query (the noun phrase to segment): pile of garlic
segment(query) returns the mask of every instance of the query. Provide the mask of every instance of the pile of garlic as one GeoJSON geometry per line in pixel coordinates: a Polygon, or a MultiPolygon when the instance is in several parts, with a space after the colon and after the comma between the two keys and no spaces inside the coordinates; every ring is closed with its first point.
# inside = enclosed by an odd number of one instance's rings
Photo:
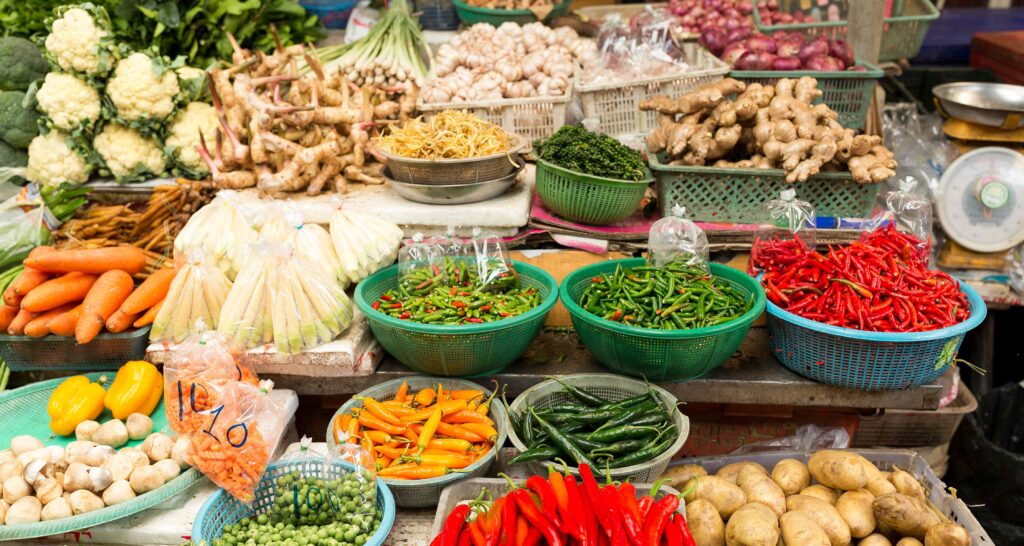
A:
{"type": "Polygon", "coordinates": [[[188,436],[181,436],[176,440],[160,432],[152,432],[152,420],[143,414],[131,414],[125,422],[113,419],[101,425],[94,421],[85,421],[76,428],[76,439],[65,448],[58,446],[46,446],[37,438],[25,435],[12,438],[9,449],[0,451],[0,524],[12,525],[60,519],[93,511],[132,500],[137,496],[156,489],[177,476],[190,465],[188,436]],[[144,439],[139,447],[122,447],[130,440],[144,439]]]}
{"type": "Polygon", "coordinates": [[[570,27],[550,28],[540,23],[532,23],[522,26],[509,21],[496,28],[488,23],[480,23],[455,36],[450,42],[441,46],[436,57],[434,74],[420,94],[425,103],[439,103],[511,98],[562,96],[568,93],[576,59],[587,64],[597,57],[596,42],[582,38],[570,27]]]}

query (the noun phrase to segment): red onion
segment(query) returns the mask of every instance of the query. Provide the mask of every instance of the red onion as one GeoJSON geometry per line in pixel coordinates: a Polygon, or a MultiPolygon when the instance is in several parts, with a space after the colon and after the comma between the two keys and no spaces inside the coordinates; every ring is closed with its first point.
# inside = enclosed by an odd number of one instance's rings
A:
{"type": "Polygon", "coordinates": [[[801,60],[807,63],[808,59],[818,56],[827,56],[829,53],[829,44],[823,39],[816,39],[801,47],[798,55],[801,60]]]}
{"type": "Polygon", "coordinates": [[[728,45],[722,53],[720,57],[722,60],[731,65],[735,65],[738,60],[745,54],[748,52],[743,42],[736,42],[728,45]]]}
{"type": "Polygon", "coordinates": [[[750,37],[746,41],[746,47],[749,51],[758,52],[764,52],[775,53],[777,50],[777,42],[768,36],[760,35],[755,35],[750,37]]]}
{"type": "Polygon", "coordinates": [[[748,51],[736,62],[735,67],[741,70],[771,70],[776,57],[774,54],[767,52],[758,52],[748,51]]]}
{"type": "Polygon", "coordinates": [[[807,70],[822,71],[838,71],[842,69],[838,59],[823,55],[818,55],[811,57],[805,61],[804,66],[807,70]]]}
{"type": "Polygon", "coordinates": [[[853,64],[854,55],[852,48],[849,43],[841,39],[830,41],[829,46],[829,53],[831,56],[843,61],[844,65],[849,65],[853,64]]]}
{"type": "Polygon", "coordinates": [[[867,68],[863,66],[859,65],[853,65],[855,66],[850,66],[845,70],[849,71],[866,72],[867,68]]]}
{"type": "Polygon", "coordinates": [[[802,63],[799,58],[792,56],[781,57],[781,56],[774,59],[771,69],[773,70],[786,71],[793,71],[798,70],[802,67],[802,63]]]}
{"type": "Polygon", "coordinates": [[[717,56],[723,53],[728,43],[727,39],[727,35],[725,31],[719,28],[709,28],[702,31],[700,39],[700,43],[706,47],[711,53],[717,56]]]}
{"type": "Polygon", "coordinates": [[[751,29],[747,28],[739,28],[728,32],[727,39],[727,43],[733,43],[741,41],[749,37],[752,33],[751,29]]]}

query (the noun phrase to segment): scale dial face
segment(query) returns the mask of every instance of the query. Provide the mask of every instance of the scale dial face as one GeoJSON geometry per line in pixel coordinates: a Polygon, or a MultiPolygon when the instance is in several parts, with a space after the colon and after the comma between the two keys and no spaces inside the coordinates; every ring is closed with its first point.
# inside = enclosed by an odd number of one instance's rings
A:
{"type": "Polygon", "coordinates": [[[1010,149],[998,147],[986,147],[974,150],[956,159],[942,175],[935,198],[938,216],[944,230],[951,238],[964,247],[979,252],[995,252],[1007,250],[1024,241],[1024,155],[1010,149]]]}

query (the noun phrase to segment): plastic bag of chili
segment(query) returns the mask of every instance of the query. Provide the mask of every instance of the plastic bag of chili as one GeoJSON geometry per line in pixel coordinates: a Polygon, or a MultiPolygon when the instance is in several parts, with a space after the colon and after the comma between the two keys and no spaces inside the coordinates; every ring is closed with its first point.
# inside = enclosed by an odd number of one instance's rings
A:
{"type": "Polygon", "coordinates": [[[680,263],[686,266],[697,268],[710,275],[709,256],[709,245],[705,232],[692,221],[688,219],[685,207],[678,205],[673,205],[671,215],[654,222],[649,231],[648,254],[648,262],[655,267],[662,267],[670,263],[680,263]]]}
{"type": "Polygon", "coordinates": [[[815,211],[810,203],[797,199],[795,190],[788,189],[781,192],[779,198],[770,200],[763,205],[751,252],[750,273],[757,274],[775,265],[782,258],[780,251],[790,248],[798,256],[815,248],[816,236],[815,211]]]}

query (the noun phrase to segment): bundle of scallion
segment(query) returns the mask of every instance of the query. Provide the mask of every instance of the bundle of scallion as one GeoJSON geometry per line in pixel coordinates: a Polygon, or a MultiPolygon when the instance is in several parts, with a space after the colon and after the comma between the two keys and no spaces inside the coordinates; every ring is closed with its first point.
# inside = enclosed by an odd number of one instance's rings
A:
{"type": "Polygon", "coordinates": [[[422,87],[427,75],[428,67],[423,57],[429,57],[429,49],[425,44],[418,22],[413,18],[408,0],[392,0],[380,19],[363,38],[348,44],[341,44],[320,49],[316,54],[325,67],[325,72],[329,74],[338,69],[350,81],[361,87],[365,85],[373,85],[385,87],[403,86],[409,82],[422,87]]]}

